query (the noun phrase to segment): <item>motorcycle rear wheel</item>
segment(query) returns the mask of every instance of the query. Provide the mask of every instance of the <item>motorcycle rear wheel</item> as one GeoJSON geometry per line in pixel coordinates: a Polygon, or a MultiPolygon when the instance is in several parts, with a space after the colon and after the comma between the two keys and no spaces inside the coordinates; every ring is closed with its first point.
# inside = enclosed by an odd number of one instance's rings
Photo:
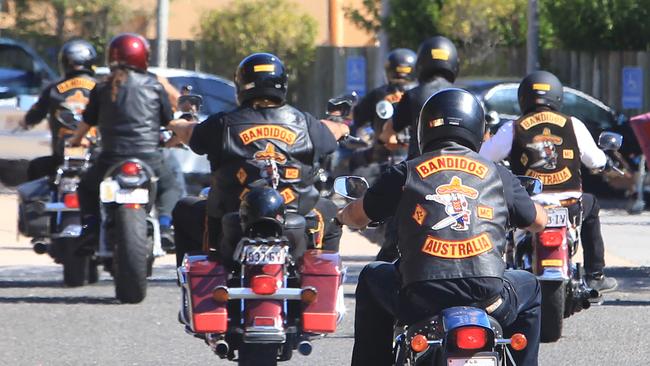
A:
{"type": "Polygon", "coordinates": [[[147,214],[144,208],[129,208],[122,206],[116,206],[113,213],[113,223],[111,230],[109,245],[113,246],[113,257],[112,266],[117,299],[124,303],[139,303],[145,299],[147,288],[147,270],[150,252],[147,240],[147,225],[146,218],[147,214]]]}
{"type": "Polygon", "coordinates": [[[566,283],[557,281],[540,281],[542,297],[541,312],[541,324],[540,341],[546,343],[555,342],[561,338],[563,323],[566,299],[566,283]]]}
{"type": "Polygon", "coordinates": [[[264,344],[242,343],[238,353],[238,366],[277,366],[277,360],[279,344],[264,344]]]}

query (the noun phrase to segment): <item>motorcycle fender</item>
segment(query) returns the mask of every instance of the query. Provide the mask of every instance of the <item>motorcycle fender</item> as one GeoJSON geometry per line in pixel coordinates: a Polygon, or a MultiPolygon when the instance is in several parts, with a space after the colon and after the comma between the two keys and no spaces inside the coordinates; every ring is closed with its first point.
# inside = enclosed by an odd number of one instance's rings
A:
{"type": "Polygon", "coordinates": [[[539,279],[546,280],[566,280],[570,279],[570,273],[569,269],[570,263],[568,241],[567,234],[567,230],[564,226],[563,228],[548,228],[540,233],[536,233],[533,237],[533,272],[539,279]],[[560,244],[556,246],[544,245],[544,237],[550,234],[562,240],[560,244]]]}

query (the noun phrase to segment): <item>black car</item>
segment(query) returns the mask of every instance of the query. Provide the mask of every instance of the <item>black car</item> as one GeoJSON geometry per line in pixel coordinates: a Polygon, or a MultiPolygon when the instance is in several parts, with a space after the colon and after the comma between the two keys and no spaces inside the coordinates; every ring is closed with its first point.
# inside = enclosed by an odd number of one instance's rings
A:
{"type": "MultiPolygon", "coordinates": [[[[595,140],[601,132],[606,131],[616,132],[623,135],[623,145],[620,152],[625,162],[633,172],[637,170],[640,157],[642,153],[638,142],[629,124],[628,117],[619,113],[599,100],[574,88],[564,87],[564,99],[561,111],[568,115],[575,116],[585,123],[587,128],[595,140]]],[[[521,113],[518,102],[517,95],[519,83],[515,81],[493,80],[466,80],[458,82],[458,86],[466,89],[475,94],[483,103],[488,114],[498,118],[490,124],[490,129],[493,134],[505,121],[517,119],[521,113]]],[[[611,175],[607,177],[607,185],[600,177],[583,170],[583,178],[585,190],[602,195],[607,192],[611,192],[611,188],[627,191],[632,190],[634,182],[631,175],[621,178],[611,175]]]]}
{"type": "Polygon", "coordinates": [[[6,98],[10,98],[21,95],[38,95],[43,87],[57,78],[56,72],[50,68],[47,64],[32,48],[25,44],[8,38],[0,38],[0,99],[6,98]]]}

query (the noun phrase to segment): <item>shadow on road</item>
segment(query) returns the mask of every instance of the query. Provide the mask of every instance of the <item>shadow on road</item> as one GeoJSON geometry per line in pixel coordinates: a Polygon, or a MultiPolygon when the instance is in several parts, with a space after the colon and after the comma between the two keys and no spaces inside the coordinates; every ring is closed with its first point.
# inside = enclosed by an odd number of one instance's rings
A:
{"type": "Polygon", "coordinates": [[[22,303],[31,304],[67,304],[72,305],[76,304],[99,305],[114,305],[121,304],[115,297],[102,297],[74,296],[47,297],[29,296],[19,296],[17,297],[0,297],[0,304],[18,304],[22,303]]]}

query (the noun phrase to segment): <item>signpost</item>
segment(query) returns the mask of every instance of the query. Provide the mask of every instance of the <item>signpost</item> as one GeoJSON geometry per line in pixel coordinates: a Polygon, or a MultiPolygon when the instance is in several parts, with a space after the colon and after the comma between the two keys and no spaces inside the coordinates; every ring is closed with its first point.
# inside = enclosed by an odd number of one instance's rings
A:
{"type": "Polygon", "coordinates": [[[643,81],[643,71],[641,67],[623,67],[621,84],[622,90],[622,105],[623,109],[643,109],[643,92],[644,88],[643,81]]]}

